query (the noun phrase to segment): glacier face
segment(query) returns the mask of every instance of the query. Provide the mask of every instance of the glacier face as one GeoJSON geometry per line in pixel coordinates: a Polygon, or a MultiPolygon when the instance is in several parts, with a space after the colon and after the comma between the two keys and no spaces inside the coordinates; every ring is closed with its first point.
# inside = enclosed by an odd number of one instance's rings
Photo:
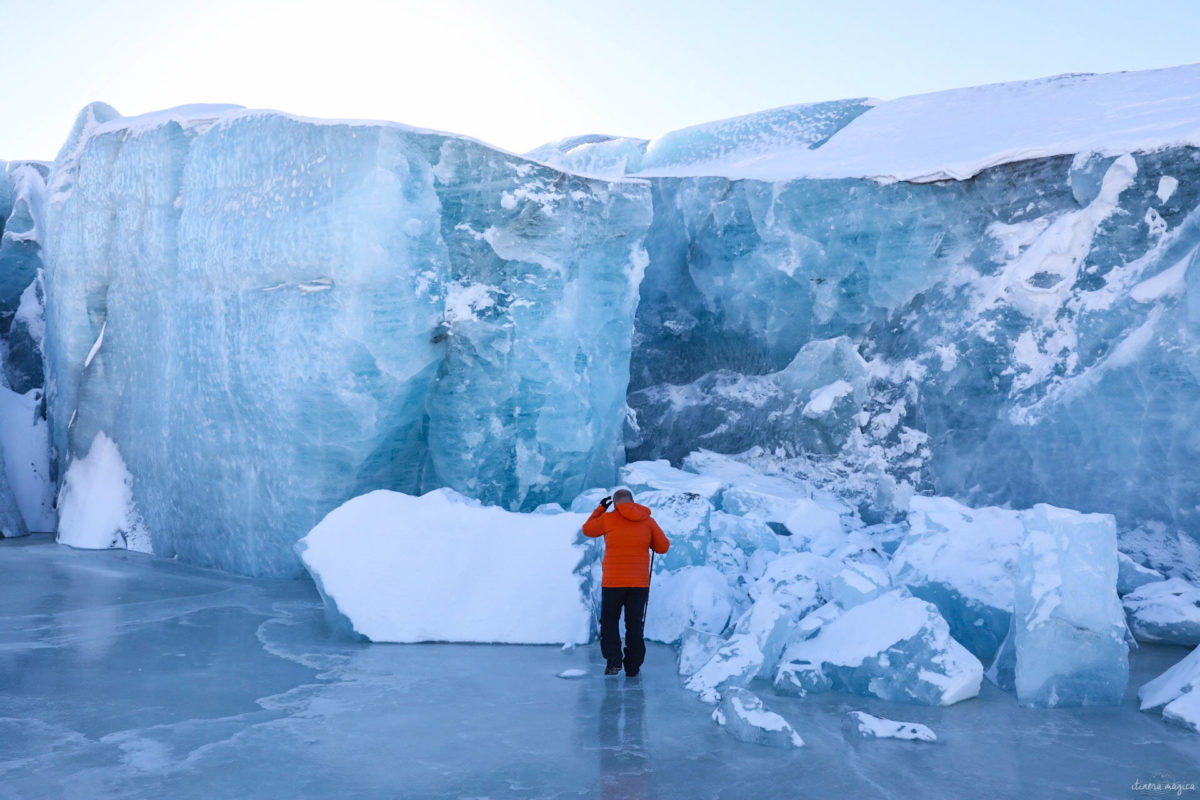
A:
{"type": "Polygon", "coordinates": [[[588,182],[460,138],[389,125],[337,124],[227,108],[186,107],[131,121],[97,105],[86,110],[51,174],[47,238],[47,346],[54,446],[61,461],[80,456],[100,433],[114,441],[132,477],[133,502],[158,554],[254,575],[293,575],[300,569],[290,546],[337,504],[372,488],[417,492],[444,485],[486,502],[524,508],[571,498],[587,486],[611,482],[622,459],[621,440],[633,313],[645,257],[640,238],[650,219],[644,184],[588,182]]]}
{"type": "Polygon", "coordinates": [[[712,178],[660,179],[654,186],[655,216],[646,241],[650,259],[638,311],[629,398],[636,420],[627,442],[630,459],[681,458],[697,446],[731,453],[757,447],[842,474],[848,485],[870,473],[980,504],[1051,504],[1114,513],[1127,528],[1151,522],[1200,533],[1200,485],[1189,465],[1200,448],[1192,420],[1200,409],[1192,267],[1200,254],[1200,150],[1189,147],[1114,157],[1054,157],[994,167],[966,181],[919,184],[807,179],[778,183],[712,178]]]}
{"type": "MultiPolygon", "coordinates": [[[[676,465],[694,450],[754,454],[844,495],[868,523],[897,520],[913,491],[941,493],[974,506],[1051,504],[1115,514],[1124,540],[1150,551],[1181,530],[1180,551],[1200,535],[1200,489],[1191,467],[1200,445],[1190,420],[1197,412],[1195,262],[1200,256],[1200,67],[1142,73],[1066,77],[877,102],[863,99],[797,106],[676,131],[649,141],[601,135],[572,137],[517,157],[462,137],[385,124],[328,122],[228,107],[184,107],[128,120],[101,103],[84,110],[45,183],[45,224],[35,225],[47,268],[16,300],[38,357],[6,352],[8,380],[40,387],[40,304],[45,296],[46,387],[57,481],[101,434],[113,442],[132,480],[131,508],[160,554],[259,575],[297,574],[291,544],[345,499],[380,487],[414,493],[445,486],[482,501],[527,510],[612,482],[624,460],[666,458],[676,465]]],[[[11,180],[0,199],[14,208],[11,180]]]]}

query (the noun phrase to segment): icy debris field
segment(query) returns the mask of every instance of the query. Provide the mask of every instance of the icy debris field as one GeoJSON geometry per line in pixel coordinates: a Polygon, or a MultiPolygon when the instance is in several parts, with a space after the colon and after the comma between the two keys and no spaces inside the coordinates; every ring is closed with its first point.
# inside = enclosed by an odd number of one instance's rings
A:
{"type": "Polygon", "coordinates": [[[1183,646],[1147,645],[1132,653],[1130,686],[1120,707],[1025,709],[985,680],[979,697],[947,708],[905,705],[832,692],[800,698],[772,696],[768,685],[750,687],[804,739],[800,748],[770,748],[739,741],[709,719],[713,710],[680,686],[673,649],[652,644],[640,682],[602,678],[598,649],[536,646],[368,645],[335,636],[322,613],[320,600],[308,582],[243,579],[126,551],[83,552],[35,537],[0,542],[0,798],[459,798],[770,798],[788,796],[875,798],[938,797],[1145,797],[1132,789],[1135,781],[1200,782],[1200,738],[1138,708],[1137,689],[1186,655],[1183,646]],[[930,728],[937,743],[862,738],[854,711],[930,728]],[[583,678],[564,680],[558,674],[570,669],[587,671],[583,678]]]}

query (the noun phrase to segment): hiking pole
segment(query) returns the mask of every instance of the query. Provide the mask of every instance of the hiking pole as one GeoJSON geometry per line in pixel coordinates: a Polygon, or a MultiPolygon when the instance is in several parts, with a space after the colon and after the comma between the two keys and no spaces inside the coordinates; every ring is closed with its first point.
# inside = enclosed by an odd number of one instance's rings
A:
{"type": "Polygon", "coordinates": [[[643,615],[642,624],[644,628],[648,610],[648,605],[650,585],[652,581],[653,570],[655,553],[652,551],[651,556],[649,573],[648,577],[647,594],[646,602],[643,609],[643,615]]]}

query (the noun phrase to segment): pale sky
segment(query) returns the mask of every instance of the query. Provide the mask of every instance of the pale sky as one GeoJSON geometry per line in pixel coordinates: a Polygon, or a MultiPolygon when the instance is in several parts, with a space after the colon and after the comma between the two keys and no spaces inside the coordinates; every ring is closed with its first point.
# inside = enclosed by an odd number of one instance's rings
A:
{"type": "Polygon", "coordinates": [[[424,2],[397,0],[0,0],[0,159],[53,158],[80,107],[101,99],[127,116],[187,103],[233,103],[312,116],[389,120],[466,134],[517,152],[572,134],[605,133],[649,138],[674,128],[788,104],[862,96],[881,98],[1069,72],[1107,72],[1200,63],[1200,0],[970,0],[780,1],[633,0],[432,0],[424,2]]]}

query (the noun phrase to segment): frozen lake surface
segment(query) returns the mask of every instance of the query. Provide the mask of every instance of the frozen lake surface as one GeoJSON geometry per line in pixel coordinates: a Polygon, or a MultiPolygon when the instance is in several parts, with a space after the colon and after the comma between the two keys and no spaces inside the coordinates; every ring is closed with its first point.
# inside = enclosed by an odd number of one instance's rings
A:
{"type": "Polygon", "coordinates": [[[565,652],[553,646],[371,645],[339,640],[329,629],[315,591],[309,583],[247,580],[123,551],[75,552],[44,537],[0,541],[0,798],[707,798],[997,798],[1177,796],[1134,787],[1158,781],[1200,784],[1200,737],[1137,711],[1136,688],[1186,655],[1186,647],[1143,647],[1132,655],[1130,688],[1121,708],[1027,710],[986,682],[980,697],[948,708],[906,706],[834,693],[802,699],[775,697],[766,685],[752,687],[796,728],[807,746],[790,752],[742,744],[709,720],[711,709],[681,687],[671,648],[651,645],[641,680],[604,679],[597,645],[565,652]],[[928,725],[940,739],[934,744],[857,738],[848,712],[852,710],[928,725]],[[586,670],[581,678],[557,678],[565,670],[586,670]]]}

